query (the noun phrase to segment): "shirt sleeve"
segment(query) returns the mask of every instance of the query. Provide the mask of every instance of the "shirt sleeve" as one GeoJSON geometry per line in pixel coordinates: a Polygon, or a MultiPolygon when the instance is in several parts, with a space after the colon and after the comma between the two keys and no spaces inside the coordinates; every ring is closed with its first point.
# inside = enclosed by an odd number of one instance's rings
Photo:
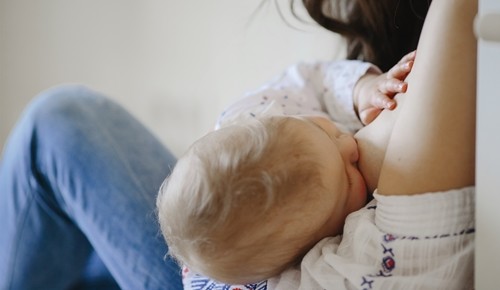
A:
{"type": "Polygon", "coordinates": [[[475,220],[475,186],[439,192],[425,193],[408,196],[384,196],[374,193],[374,199],[362,209],[352,213],[347,217],[342,237],[325,238],[312,248],[301,262],[300,276],[297,269],[290,269],[268,281],[272,289],[374,289],[473,289],[475,220]],[[292,288],[287,285],[301,285],[292,288]]]}
{"type": "Polygon", "coordinates": [[[355,83],[370,69],[380,70],[373,65],[359,61],[341,61],[307,63],[300,63],[289,68],[281,75],[255,91],[248,92],[245,96],[228,107],[220,116],[217,122],[216,129],[227,125],[237,120],[269,115],[316,115],[330,118],[344,131],[353,133],[361,128],[362,124],[356,114],[353,104],[353,92],[355,83]]]}

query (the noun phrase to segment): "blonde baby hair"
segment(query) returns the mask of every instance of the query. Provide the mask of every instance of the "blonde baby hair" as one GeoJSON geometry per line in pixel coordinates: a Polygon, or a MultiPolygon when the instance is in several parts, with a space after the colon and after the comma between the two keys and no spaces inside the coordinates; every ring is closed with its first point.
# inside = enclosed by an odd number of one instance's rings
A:
{"type": "Polygon", "coordinates": [[[298,261],[309,247],[318,241],[311,241],[315,228],[312,224],[308,229],[296,228],[297,215],[307,204],[307,199],[314,199],[314,193],[322,190],[321,169],[309,147],[309,141],[296,137],[287,117],[266,117],[260,119],[254,118],[222,128],[208,134],[193,144],[184,156],[180,158],[172,173],[162,185],[157,201],[159,220],[163,234],[169,246],[169,254],[193,270],[217,280],[228,283],[246,283],[255,282],[277,274],[298,261]]]}

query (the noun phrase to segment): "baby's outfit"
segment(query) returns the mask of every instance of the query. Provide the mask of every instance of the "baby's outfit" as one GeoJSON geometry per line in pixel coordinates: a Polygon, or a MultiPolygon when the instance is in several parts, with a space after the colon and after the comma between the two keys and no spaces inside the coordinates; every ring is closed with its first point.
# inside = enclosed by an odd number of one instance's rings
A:
{"type": "Polygon", "coordinates": [[[309,115],[322,116],[333,120],[339,129],[346,132],[354,133],[363,126],[355,113],[353,101],[353,90],[357,81],[370,70],[380,72],[378,68],[368,63],[357,61],[344,61],[309,63],[303,63],[290,67],[282,75],[258,89],[247,94],[224,111],[220,116],[216,125],[216,129],[231,123],[247,118],[252,118],[257,116],[286,115],[309,115]]]}
{"type": "MultiPolygon", "coordinates": [[[[473,288],[474,231],[475,187],[470,187],[443,192],[419,194],[414,196],[381,196],[374,192],[374,199],[362,209],[352,213],[347,217],[343,235],[323,239],[305,256],[300,266],[286,270],[278,276],[258,283],[245,285],[226,285],[195,273],[186,268],[183,269],[183,281],[185,289],[200,290],[264,290],[271,289],[282,290],[301,289],[305,290],[328,289],[467,289],[473,288]]],[[[381,72],[374,66],[363,61],[338,61],[300,64],[290,67],[284,74],[257,90],[249,93],[224,111],[218,119],[216,129],[245,118],[267,115],[315,115],[330,118],[339,129],[353,134],[363,126],[356,114],[353,104],[353,90],[357,81],[370,70],[381,72]]]]}

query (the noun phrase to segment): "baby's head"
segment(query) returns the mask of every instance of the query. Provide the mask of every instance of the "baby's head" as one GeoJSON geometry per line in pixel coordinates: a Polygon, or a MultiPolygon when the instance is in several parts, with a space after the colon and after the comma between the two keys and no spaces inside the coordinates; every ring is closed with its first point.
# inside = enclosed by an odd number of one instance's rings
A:
{"type": "Polygon", "coordinates": [[[253,119],[215,131],[198,140],[178,162],[171,175],[162,186],[157,202],[161,227],[170,249],[170,254],[193,270],[223,282],[232,283],[244,283],[255,282],[277,274],[298,261],[320,239],[341,232],[343,222],[352,206],[345,194],[337,194],[350,186],[345,179],[345,169],[335,163],[342,162],[341,154],[329,153],[329,149],[322,146],[320,132],[313,132],[317,126],[307,127],[314,123],[305,119],[287,117],[268,117],[260,119],[253,119]]]}

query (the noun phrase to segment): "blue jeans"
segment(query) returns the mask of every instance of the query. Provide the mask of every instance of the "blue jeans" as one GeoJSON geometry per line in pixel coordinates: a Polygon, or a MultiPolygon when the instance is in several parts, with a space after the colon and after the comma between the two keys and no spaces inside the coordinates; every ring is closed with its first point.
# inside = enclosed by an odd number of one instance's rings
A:
{"type": "Polygon", "coordinates": [[[163,180],[170,172],[176,161],[175,157],[144,127],[122,108],[95,92],[80,86],[63,86],[46,91],[34,100],[26,110],[7,142],[0,167],[0,289],[96,289],[99,283],[107,289],[182,289],[180,269],[174,261],[165,257],[168,250],[162,237],[156,220],[155,203],[157,192],[163,180]]]}

